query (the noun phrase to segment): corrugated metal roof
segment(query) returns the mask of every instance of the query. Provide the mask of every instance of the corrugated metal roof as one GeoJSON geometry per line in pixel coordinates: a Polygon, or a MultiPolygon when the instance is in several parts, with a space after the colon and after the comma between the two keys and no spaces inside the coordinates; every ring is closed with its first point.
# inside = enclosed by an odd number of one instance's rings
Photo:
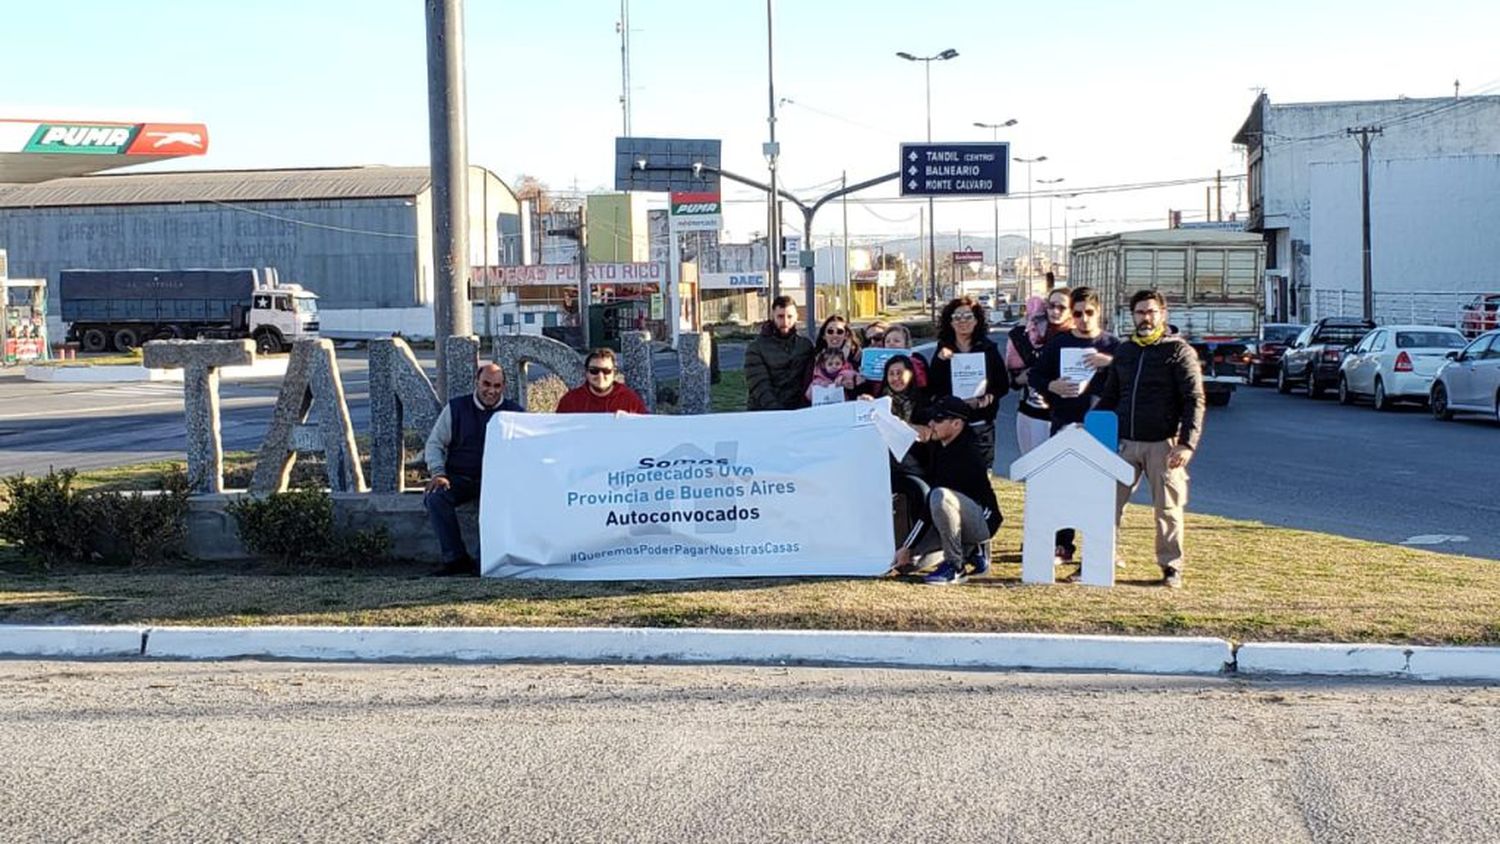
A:
{"type": "Polygon", "coordinates": [[[412,197],[429,187],[430,168],[369,166],[348,168],[181,172],[97,175],[60,179],[38,184],[0,184],[0,208],[190,203],[412,197]]]}
{"type": "Polygon", "coordinates": [[[1086,243],[1090,245],[1112,241],[1134,244],[1157,244],[1170,245],[1187,243],[1228,244],[1249,245],[1263,242],[1263,237],[1259,233],[1207,229],[1180,228],[1123,232],[1111,234],[1075,238],[1075,243],[1086,243]]]}

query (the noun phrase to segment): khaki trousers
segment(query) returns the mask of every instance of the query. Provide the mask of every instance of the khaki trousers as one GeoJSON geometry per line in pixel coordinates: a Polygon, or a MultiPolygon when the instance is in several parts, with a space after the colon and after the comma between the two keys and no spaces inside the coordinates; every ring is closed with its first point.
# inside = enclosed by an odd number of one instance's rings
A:
{"type": "Polygon", "coordinates": [[[1169,441],[1146,442],[1121,439],[1119,456],[1135,468],[1134,481],[1128,487],[1120,486],[1117,493],[1117,528],[1120,523],[1125,505],[1145,474],[1154,507],[1155,525],[1155,550],[1158,565],[1164,570],[1172,569],[1181,572],[1184,560],[1183,542],[1184,522],[1184,509],[1187,502],[1189,477],[1185,467],[1170,470],[1167,466],[1167,459],[1175,444],[1169,441]]]}

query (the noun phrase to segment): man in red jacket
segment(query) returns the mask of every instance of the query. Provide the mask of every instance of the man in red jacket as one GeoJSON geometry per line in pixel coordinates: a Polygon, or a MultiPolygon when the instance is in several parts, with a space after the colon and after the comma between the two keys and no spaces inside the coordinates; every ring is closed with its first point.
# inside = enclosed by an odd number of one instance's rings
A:
{"type": "Polygon", "coordinates": [[[616,354],[609,348],[597,348],[590,352],[586,361],[586,382],[564,394],[556,409],[556,413],[610,413],[621,411],[637,414],[647,414],[648,410],[640,396],[625,384],[617,382],[616,354]]]}

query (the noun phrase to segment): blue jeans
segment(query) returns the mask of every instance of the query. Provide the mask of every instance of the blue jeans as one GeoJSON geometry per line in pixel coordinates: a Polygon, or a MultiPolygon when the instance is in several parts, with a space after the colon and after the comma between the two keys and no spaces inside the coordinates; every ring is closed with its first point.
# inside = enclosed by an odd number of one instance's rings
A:
{"type": "Polygon", "coordinates": [[[442,562],[446,564],[460,562],[470,558],[469,554],[461,533],[456,511],[459,506],[480,497],[480,480],[456,476],[449,476],[450,487],[424,494],[424,505],[428,513],[432,528],[439,542],[442,562]]]}

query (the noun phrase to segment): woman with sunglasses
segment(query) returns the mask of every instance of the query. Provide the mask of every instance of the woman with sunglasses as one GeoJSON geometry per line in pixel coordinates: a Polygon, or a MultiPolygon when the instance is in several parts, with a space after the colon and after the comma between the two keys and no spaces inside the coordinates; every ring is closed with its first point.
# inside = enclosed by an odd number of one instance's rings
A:
{"type": "Polygon", "coordinates": [[[1024,321],[1009,332],[1006,356],[1006,364],[1013,388],[1021,392],[1016,421],[1016,437],[1020,455],[1027,453],[1050,436],[1051,412],[1040,392],[1029,386],[1029,371],[1036,363],[1041,351],[1052,338],[1071,330],[1072,324],[1068,288],[1060,288],[1049,292],[1045,299],[1033,296],[1026,301],[1024,321]]]}
{"type": "Polygon", "coordinates": [[[860,348],[858,336],[844,316],[834,314],[824,319],[814,346],[814,352],[805,372],[803,388],[805,393],[811,388],[818,362],[825,359],[824,352],[831,350],[837,350],[851,366],[851,370],[838,382],[845,390],[846,400],[854,397],[854,389],[865,380],[858,375],[860,360],[860,348]]]}
{"type": "Polygon", "coordinates": [[[955,395],[966,402],[972,410],[968,426],[973,432],[986,463],[986,470],[992,467],[995,453],[994,421],[998,412],[998,401],[1008,392],[1009,378],[999,347],[988,339],[988,326],[983,307],[972,297],[964,296],[950,301],[940,313],[938,346],[929,370],[928,390],[934,398],[955,395]],[[976,385],[962,384],[964,395],[956,395],[954,379],[954,355],[981,355],[983,363],[982,381],[976,385]]]}
{"type": "MultiPolygon", "coordinates": [[[[1028,377],[1030,382],[1038,387],[1052,411],[1050,434],[1055,434],[1070,424],[1081,424],[1103,386],[1107,369],[1120,342],[1118,338],[1103,329],[1103,311],[1098,294],[1090,288],[1082,287],[1072,291],[1069,297],[1073,328],[1069,331],[1058,335],[1047,343],[1028,377]],[[1064,349],[1083,349],[1081,363],[1092,371],[1085,381],[1075,380],[1062,372],[1062,358],[1064,349]]],[[[1071,562],[1076,552],[1075,532],[1069,528],[1057,533],[1056,555],[1063,564],[1071,562]]]]}

